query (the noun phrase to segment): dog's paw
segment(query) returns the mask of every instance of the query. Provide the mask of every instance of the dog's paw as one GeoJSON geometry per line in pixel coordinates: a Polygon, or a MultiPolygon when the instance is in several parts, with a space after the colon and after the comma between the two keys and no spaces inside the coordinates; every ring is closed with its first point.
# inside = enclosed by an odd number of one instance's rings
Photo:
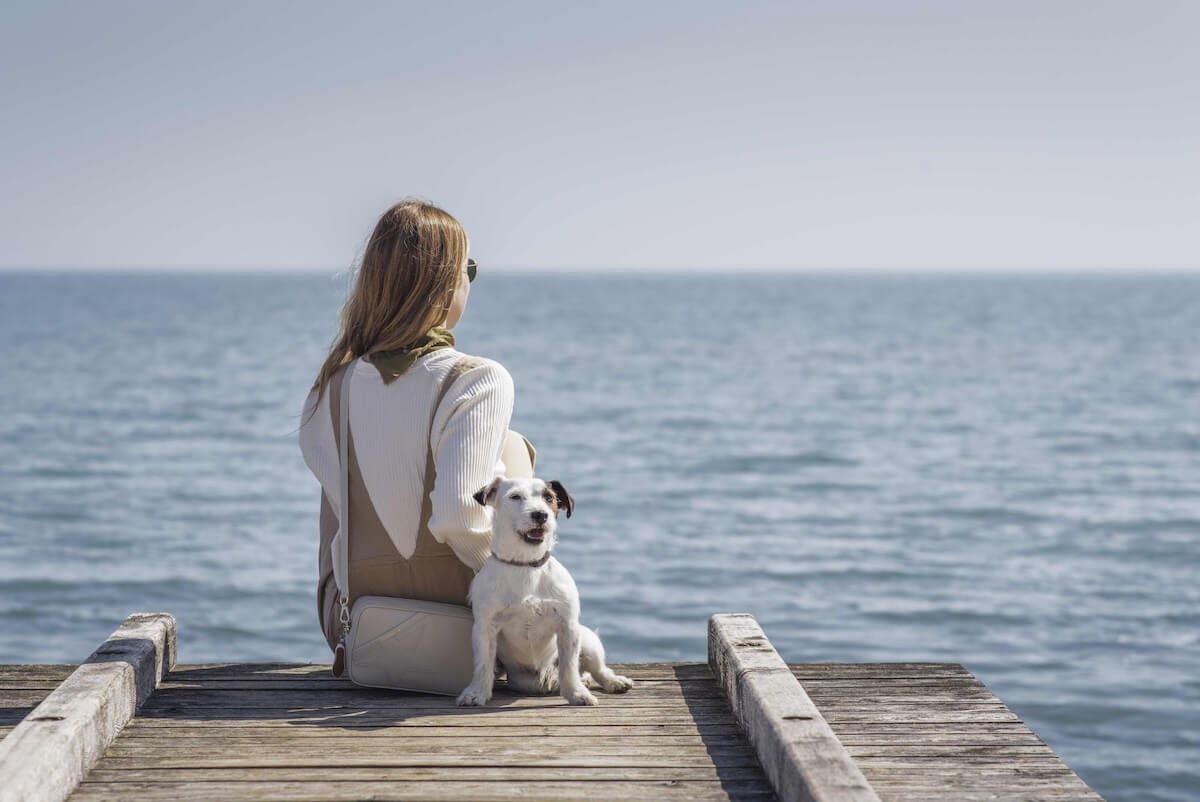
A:
{"type": "Polygon", "coordinates": [[[583,671],[581,674],[581,681],[586,688],[591,689],[597,689],[602,687],[601,683],[593,677],[591,673],[587,671],[583,671]]]}
{"type": "Polygon", "coordinates": [[[486,705],[490,697],[490,693],[484,691],[473,686],[469,686],[456,698],[456,704],[460,706],[481,706],[486,705]]]}
{"type": "Polygon", "coordinates": [[[603,689],[606,693],[615,694],[624,693],[630,690],[634,684],[632,680],[624,676],[613,674],[601,685],[603,689]]]}
{"type": "Polygon", "coordinates": [[[576,692],[564,692],[563,695],[567,702],[572,705],[578,705],[595,706],[599,703],[594,695],[582,685],[576,692]]]}

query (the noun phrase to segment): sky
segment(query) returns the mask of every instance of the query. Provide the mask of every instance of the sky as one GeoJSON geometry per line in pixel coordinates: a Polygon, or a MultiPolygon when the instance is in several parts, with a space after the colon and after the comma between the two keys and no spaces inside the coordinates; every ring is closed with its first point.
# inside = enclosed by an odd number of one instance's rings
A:
{"type": "Polygon", "coordinates": [[[498,270],[1200,270],[1200,2],[1021,0],[835,0],[831,2],[353,2],[58,2],[5,0],[0,18],[0,267],[343,270],[354,265],[380,212],[404,196],[430,199],[462,221],[479,264],[498,270]]]}

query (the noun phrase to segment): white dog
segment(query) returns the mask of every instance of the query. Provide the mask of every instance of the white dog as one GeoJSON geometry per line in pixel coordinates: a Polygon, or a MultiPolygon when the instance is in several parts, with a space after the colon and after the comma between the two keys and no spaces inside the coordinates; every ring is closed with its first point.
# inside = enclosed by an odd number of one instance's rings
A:
{"type": "Polygon", "coordinates": [[[570,704],[597,705],[581,671],[591,676],[606,693],[625,693],[634,682],[611,671],[606,665],[603,647],[597,633],[579,624],[580,604],[578,591],[570,574],[550,553],[555,543],[557,514],[563,509],[570,518],[574,502],[560,482],[535,479],[497,479],[474,495],[479,504],[494,505],[492,555],[471,582],[468,596],[474,612],[473,637],[474,674],[471,682],[456,699],[459,705],[485,705],[492,695],[496,657],[504,664],[510,687],[520,692],[543,694],[558,690],[570,704]]]}

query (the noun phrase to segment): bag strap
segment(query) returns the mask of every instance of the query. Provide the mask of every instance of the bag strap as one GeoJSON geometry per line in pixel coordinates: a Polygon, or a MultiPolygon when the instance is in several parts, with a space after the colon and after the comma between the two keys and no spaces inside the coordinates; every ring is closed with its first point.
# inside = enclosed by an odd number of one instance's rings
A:
{"type": "MultiPolygon", "coordinates": [[[[334,564],[338,565],[339,559],[343,570],[343,581],[339,589],[340,620],[342,627],[342,640],[344,641],[350,629],[349,600],[349,569],[348,548],[350,524],[348,462],[348,396],[351,376],[358,358],[347,364],[341,377],[339,399],[339,462],[340,468],[339,491],[339,530],[338,534],[339,546],[339,554],[335,555],[334,564]]],[[[335,571],[335,581],[339,572],[335,571]]]]}
{"type": "MultiPolygon", "coordinates": [[[[340,477],[339,523],[340,533],[339,555],[345,570],[344,587],[339,587],[340,618],[343,640],[350,630],[349,551],[350,521],[349,498],[349,434],[348,427],[350,378],[356,359],[347,365],[341,378],[339,405],[339,441],[340,477]]],[[[432,489],[432,472],[434,468],[434,458],[432,448],[433,421],[451,385],[468,370],[480,364],[478,360],[462,355],[451,367],[441,381],[427,428],[426,444],[427,456],[424,495],[428,497],[432,489]]],[[[420,521],[419,526],[427,526],[427,521],[420,521]]]]}

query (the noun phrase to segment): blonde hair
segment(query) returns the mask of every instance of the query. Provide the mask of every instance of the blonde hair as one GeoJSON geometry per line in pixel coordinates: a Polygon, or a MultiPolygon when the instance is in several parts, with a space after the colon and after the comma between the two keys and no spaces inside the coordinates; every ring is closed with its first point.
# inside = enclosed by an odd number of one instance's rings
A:
{"type": "Polygon", "coordinates": [[[340,330],[311,388],[318,391],[314,411],[334,373],[343,365],[358,357],[375,352],[408,348],[416,344],[427,331],[444,320],[468,254],[468,239],[460,223],[451,215],[433,204],[415,199],[405,199],[385,211],[378,221],[365,249],[353,288],[342,309],[340,330]]]}

